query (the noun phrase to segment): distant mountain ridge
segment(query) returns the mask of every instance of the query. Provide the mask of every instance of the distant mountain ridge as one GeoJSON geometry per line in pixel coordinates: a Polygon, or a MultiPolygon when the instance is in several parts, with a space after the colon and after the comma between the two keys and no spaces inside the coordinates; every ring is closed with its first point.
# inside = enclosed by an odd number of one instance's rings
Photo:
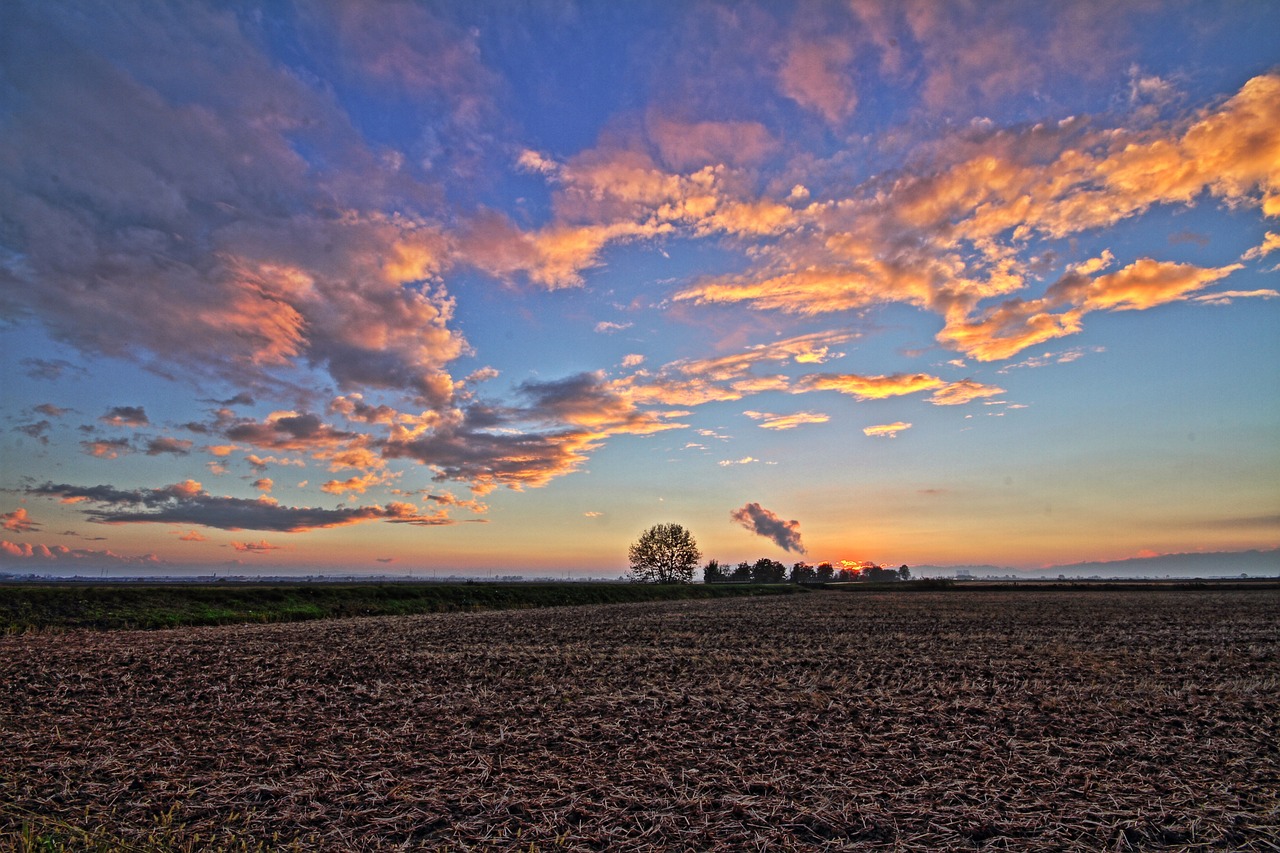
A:
{"type": "Polygon", "coordinates": [[[914,575],[928,577],[954,577],[958,573],[967,573],[976,578],[988,576],[1010,576],[1034,578],[1054,578],[1061,576],[1076,578],[1097,576],[1113,578],[1162,577],[1227,577],[1245,574],[1251,576],[1280,576],[1280,548],[1269,549],[1227,552],[1185,553],[1130,558],[1121,560],[1080,562],[1033,569],[1019,569],[989,565],[947,566],[922,566],[910,568],[914,575]]]}

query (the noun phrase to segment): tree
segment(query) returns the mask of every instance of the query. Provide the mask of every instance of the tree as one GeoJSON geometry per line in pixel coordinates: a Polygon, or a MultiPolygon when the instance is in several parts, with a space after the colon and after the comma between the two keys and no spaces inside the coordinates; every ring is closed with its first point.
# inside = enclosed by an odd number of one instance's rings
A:
{"type": "Polygon", "coordinates": [[[911,579],[911,576],[909,568],[905,563],[898,568],[898,578],[903,581],[907,581],[911,579]]]}
{"type": "Polygon", "coordinates": [[[691,533],[679,524],[658,524],[643,532],[638,540],[630,545],[629,556],[631,571],[630,579],[637,582],[660,583],[691,583],[694,570],[701,558],[701,554],[691,533]]]}
{"type": "Polygon", "coordinates": [[[790,581],[794,583],[805,583],[813,581],[817,575],[814,567],[803,562],[798,562],[793,565],[790,575],[790,581]]]}
{"type": "Polygon", "coordinates": [[[834,568],[830,562],[822,562],[816,569],[816,580],[820,582],[830,582],[834,575],[834,568]]]}
{"type": "Polygon", "coordinates": [[[704,583],[718,583],[725,582],[728,578],[724,569],[717,559],[711,559],[705,566],[703,571],[704,575],[704,583]]]}
{"type": "Polygon", "coordinates": [[[751,566],[747,561],[742,561],[736,565],[729,578],[732,582],[739,583],[746,583],[751,581],[751,566]]]}
{"type": "Polygon", "coordinates": [[[783,563],[762,556],[751,568],[751,582],[756,583],[781,583],[785,581],[786,569],[783,563]]]}

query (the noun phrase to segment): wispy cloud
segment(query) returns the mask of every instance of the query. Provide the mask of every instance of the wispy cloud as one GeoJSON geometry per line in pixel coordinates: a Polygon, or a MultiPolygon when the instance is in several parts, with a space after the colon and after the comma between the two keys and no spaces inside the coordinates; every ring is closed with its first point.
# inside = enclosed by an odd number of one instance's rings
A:
{"type": "Polygon", "coordinates": [[[900,422],[869,426],[862,429],[864,434],[870,437],[882,437],[895,438],[897,434],[911,428],[911,423],[898,421],[900,422]]]}
{"type": "Polygon", "coordinates": [[[764,429],[775,430],[789,430],[804,425],[826,423],[831,419],[825,414],[805,411],[788,414],[776,414],[749,410],[744,411],[744,415],[754,420],[759,421],[758,426],[764,429]]]}

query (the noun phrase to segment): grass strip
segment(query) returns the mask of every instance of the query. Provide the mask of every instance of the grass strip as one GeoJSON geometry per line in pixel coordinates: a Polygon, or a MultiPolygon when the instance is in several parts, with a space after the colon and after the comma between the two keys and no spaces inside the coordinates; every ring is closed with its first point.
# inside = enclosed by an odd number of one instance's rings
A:
{"type": "Polygon", "coordinates": [[[714,585],[669,585],[598,583],[388,583],[380,584],[303,582],[260,584],[107,584],[59,583],[0,586],[0,631],[7,633],[46,630],[87,629],[110,630],[297,621],[362,616],[406,615],[437,612],[520,609],[554,606],[787,594],[803,591],[795,585],[720,584],[714,585]]]}

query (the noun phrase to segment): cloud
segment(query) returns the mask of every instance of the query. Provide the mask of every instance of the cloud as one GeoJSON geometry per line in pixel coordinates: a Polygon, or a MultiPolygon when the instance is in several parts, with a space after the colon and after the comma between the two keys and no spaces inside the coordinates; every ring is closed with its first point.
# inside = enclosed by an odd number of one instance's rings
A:
{"type": "Polygon", "coordinates": [[[1191,301],[1215,305],[1230,305],[1235,299],[1248,298],[1258,298],[1267,299],[1280,297],[1280,292],[1273,289],[1256,289],[1258,290],[1245,291],[1231,290],[1199,295],[1190,297],[1191,301]]]}
{"type": "Polygon", "coordinates": [[[150,423],[143,407],[123,406],[118,406],[111,409],[98,419],[102,422],[113,426],[130,427],[137,427],[146,426],[150,423]]]}
{"type": "Polygon", "coordinates": [[[742,413],[748,417],[758,421],[760,428],[774,430],[788,430],[807,424],[825,423],[829,421],[829,416],[825,414],[812,412],[798,412],[784,415],[747,410],[742,413]]]}
{"type": "Polygon", "coordinates": [[[1257,246],[1250,249],[1241,256],[1241,260],[1258,260],[1275,251],[1280,249],[1280,234],[1268,231],[1265,235],[1262,243],[1257,246]]]}
{"type": "Polygon", "coordinates": [[[825,391],[834,391],[854,397],[859,400],[881,399],[941,388],[946,384],[938,377],[920,373],[916,374],[873,375],[843,374],[812,374],[802,377],[796,384],[796,392],[825,391]]]}
{"type": "Polygon", "coordinates": [[[676,170],[687,170],[716,164],[745,165],[758,164],[778,149],[780,144],[763,124],[753,121],[684,120],[652,109],[647,116],[646,129],[649,140],[657,147],[659,156],[665,165],[676,170]]]}
{"type": "Polygon", "coordinates": [[[265,553],[275,550],[281,550],[281,546],[272,545],[264,540],[256,542],[242,542],[232,541],[232,546],[236,551],[246,553],[265,553]]]}
{"type": "Polygon", "coordinates": [[[725,467],[750,464],[760,462],[760,460],[754,457],[747,456],[734,460],[723,460],[718,463],[721,467],[725,467]]]}
{"type": "Polygon", "coordinates": [[[255,480],[251,485],[255,489],[265,494],[269,494],[272,490],[274,486],[274,481],[270,478],[263,477],[255,480]]]}
{"type": "Polygon", "coordinates": [[[198,542],[207,541],[208,538],[196,531],[188,531],[178,536],[179,541],[190,542],[198,542]]]}
{"type": "Polygon", "coordinates": [[[49,441],[48,433],[52,427],[51,421],[43,418],[42,420],[26,424],[17,425],[14,429],[42,443],[47,445],[49,441]]]}
{"type": "Polygon", "coordinates": [[[260,530],[290,533],[347,526],[374,521],[431,526],[455,523],[443,512],[425,516],[410,504],[395,501],[383,506],[324,508],[283,506],[265,495],[254,500],[210,495],[197,481],[188,481],[156,489],[123,490],[104,485],[89,487],[49,483],[26,490],[31,494],[58,497],[67,502],[96,504],[97,508],[84,510],[85,514],[92,521],[108,524],[156,523],[191,524],[226,530],[260,530]]]}
{"type": "Polygon", "coordinates": [[[88,371],[83,367],[61,359],[43,359],[27,357],[20,360],[19,364],[24,368],[27,375],[31,378],[39,380],[52,382],[60,380],[65,372],[79,378],[88,376],[88,371]]]}
{"type": "Polygon", "coordinates": [[[170,454],[183,456],[188,455],[193,445],[192,441],[167,437],[158,437],[150,440],[145,451],[147,456],[154,456],[164,454],[170,454]]]}
{"type": "Polygon", "coordinates": [[[608,321],[603,321],[596,324],[595,329],[596,333],[610,333],[624,330],[633,326],[633,323],[620,323],[608,321]]]}
{"type": "Polygon", "coordinates": [[[684,426],[669,420],[680,412],[648,412],[639,407],[641,402],[651,402],[626,381],[610,380],[601,373],[585,373],[551,381],[528,381],[516,387],[525,405],[500,407],[476,404],[459,409],[422,431],[396,429],[381,448],[386,458],[413,458],[433,468],[437,480],[456,480],[468,483],[480,495],[502,484],[515,490],[544,485],[555,478],[579,469],[593,451],[612,435],[647,435],[684,426]]]}
{"type": "Polygon", "coordinates": [[[41,525],[35,522],[29,517],[28,512],[25,507],[20,507],[8,513],[0,514],[0,519],[4,530],[20,533],[25,533],[38,529],[41,525]]]}
{"type": "Polygon", "coordinates": [[[991,397],[1005,393],[1004,389],[993,386],[986,386],[971,380],[966,379],[955,382],[948,383],[937,389],[927,401],[935,405],[961,405],[976,399],[991,397]]]}
{"type": "Polygon", "coordinates": [[[862,429],[864,434],[870,437],[882,437],[895,438],[898,433],[911,428],[913,424],[899,421],[887,424],[869,426],[862,429]]]}
{"type": "Polygon", "coordinates": [[[1106,348],[1101,346],[1075,347],[1057,353],[1045,352],[1038,356],[1033,356],[1016,363],[1005,364],[997,372],[1005,375],[1015,369],[1044,367],[1053,364],[1065,364],[1074,362],[1089,354],[1093,354],[1105,352],[1106,348]]]}
{"type": "Polygon", "coordinates": [[[329,480],[320,486],[321,491],[326,493],[340,496],[344,494],[364,494],[368,489],[387,483],[391,478],[387,473],[371,473],[354,476],[343,480],[329,480]]]}
{"type": "Polygon", "coordinates": [[[74,411],[73,409],[60,407],[49,403],[43,403],[34,407],[34,411],[49,417],[58,418],[74,411]]]}
{"type": "MultiPolygon", "coordinates": [[[[195,7],[157,12],[126,6],[74,16],[44,5],[31,7],[9,23],[30,35],[4,53],[5,73],[17,96],[0,143],[0,220],[23,263],[0,274],[0,303],[38,319],[53,338],[87,354],[127,358],[160,371],[269,387],[291,371],[319,366],[342,388],[358,385],[402,391],[434,405],[447,403],[453,389],[445,365],[468,350],[464,339],[450,328],[454,304],[435,278],[447,262],[447,239],[421,215],[385,215],[384,210],[423,210],[430,194],[423,182],[404,175],[394,161],[367,147],[328,91],[262,53],[259,40],[233,12],[195,7]],[[183,63],[150,62],[159,45],[183,63]]],[[[387,76],[404,81],[412,63],[392,62],[389,44],[377,55],[387,76]]],[[[369,46],[367,26],[352,22],[341,44],[369,46]]],[[[45,361],[31,366],[49,375],[64,366],[45,361]]],[[[427,63],[439,71],[445,64],[441,53],[427,63]]],[[[353,63],[368,54],[352,46],[353,63]]]]}
{"type": "Polygon", "coordinates": [[[128,440],[123,438],[107,439],[88,440],[79,442],[84,453],[99,458],[113,460],[122,455],[126,455],[133,452],[134,448],[128,440]]]}
{"type": "Polygon", "coordinates": [[[784,521],[772,511],[764,508],[758,503],[752,502],[732,511],[729,517],[746,529],[772,541],[785,551],[803,554],[806,550],[802,544],[798,520],[784,521]]]}
{"type": "Polygon", "coordinates": [[[0,563],[21,562],[79,564],[89,567],[98,568],[104,566],[154,566],[163,563],[155,554],[137,556],[127,556],[116,554],[109,550],[72,549],[61,545],[48,546],[43,544],[13,543],[6,540],[0,540],[0,563]]]}
{"type": "Polygon", "coordinates": [[[832,201],[810,204],[779,223],[776,242],[757,246],[746,271],[706,278],[678,290],[674,299],[700,305],[744,304],[754,309],[809,316],[897,302],[933,312],[945,318],[938,342],[980,360],[999,360],[1046,341],[1080,332],[1084,316],[1093,311],[1141,310],[1181,299],[1239,269],[1235,264],[1211,269],[1141,257],[1113,273],[1097,275],[1114,258],[1110,252],[1070,269],[1040,297],[1017,295],[1031,288],[1039,261],[1026,255],[1032,237],[1058,239],[1107,228],[1159,205],[1192,205],[1206,196],[1234,206],[1259,206],[1266,217],[1280,213],[1280,74],[1255,77],[1223,104],[1183,120],[1150,127],[1099,129],[1081,120],[957,136],[924,152],[914,172],[850,187],[831,186],[832,201]]]}
{"type": "Polygon", "coordinates": [[[851,116],[859,101],[849,71],[849,66],[855,55],[855,47],[846,39],[836,36],[822,39],[797,39],[789,48],[778,74],[780,91],[806,108],[818,112],[832,125],[840,125],[851,116]]]}

